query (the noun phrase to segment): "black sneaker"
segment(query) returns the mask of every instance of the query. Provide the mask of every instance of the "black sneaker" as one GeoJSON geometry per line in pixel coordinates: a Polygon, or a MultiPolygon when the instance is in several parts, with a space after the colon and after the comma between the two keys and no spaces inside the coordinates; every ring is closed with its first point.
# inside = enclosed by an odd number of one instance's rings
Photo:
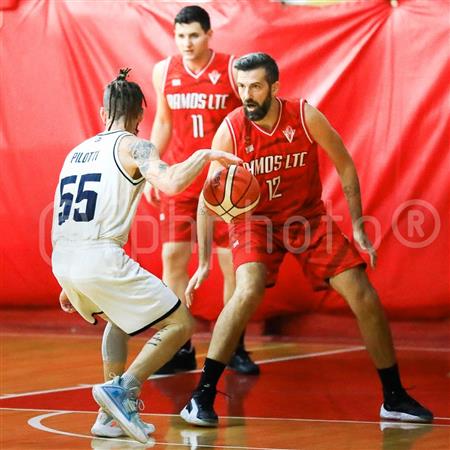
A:
{"type": "Polygon", "coordinates": [[[400,392],[388,395],[381,407],[380,412],[380,417],[384,419],[397,420],[401,421],[430,423],[433,419],[433,413],[423,406],[410,396],[404,390],[400,392]]]}
{"type": "Polygon", "coordinates": [[[192,397],[180,413],[180,416],[187,422],[194,425],[209,427],[216,427],[218,424],[218,417],[214,409],[214,402],[216,394],[216,390],[206,389],[202,389],[202,390],[194,392],[192,397]]]}
{"type": "Polygon", "coordinates": [[[243,348],[238,348],[232,356],[229,363],[228,362],[228,367],[234,370],[239,373],[249,375],[259,375],[260,371],[259,367],[251,359],[249,353],[243,348]]]}
{"type": "Polygon", "coordinates": [[[195,349],[193,346],[188,350],[182,347],[171,359],[153,374],[160,374],[158,375],[167,374],[172,374],[180,372],[195,370],[197,367],[195,355],[195,349]]]}

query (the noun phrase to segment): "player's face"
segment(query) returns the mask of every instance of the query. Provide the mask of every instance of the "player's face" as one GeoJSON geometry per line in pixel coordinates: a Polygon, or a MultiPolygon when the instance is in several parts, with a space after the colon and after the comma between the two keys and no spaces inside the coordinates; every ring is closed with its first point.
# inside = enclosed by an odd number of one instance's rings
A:
{"type": "Polygon", "coordinates": [[[203,57],[209,52],[209,40],[212,34],[212,31],[205,32],[197,21],[187,24],[175,24],[175,42],[179,51],[185,60],[195,60],[203,57]]]}
{"type": "Polygon", "coordinates": [[[244,112],[248,119],[255,121],[262,120],[266,115],[271,105],[273,96],[272,91],[272,87],[266,79],[265,68],[259,68],[248,71],[238,71],[237,76],[237,84],[240,97],[243,103],[244,112]]]}

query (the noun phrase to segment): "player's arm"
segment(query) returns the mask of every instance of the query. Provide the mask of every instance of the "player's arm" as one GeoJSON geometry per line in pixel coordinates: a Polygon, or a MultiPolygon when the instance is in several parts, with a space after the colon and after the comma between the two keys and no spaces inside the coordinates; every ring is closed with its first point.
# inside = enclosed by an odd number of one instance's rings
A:
{"type": "MultiPolygon", "coordinates": [[[[163,91],[164,74],[166,69],[167,60],[157,62],[154,67],[152,77],[152,82],[156,97],[156,111],[151,133],[150,140],[157,148],[161,157],[169,145],[172,133],[172,117],[170,109],[163,91]]],[[[159,191],[153,187],[150,183],[146,183],[144,190],[144,195],[149,203],[156,204],[160,201],[159,191]]]]}
{"type": "Polygon", "coordinates": [[[305,120],[312,137],[331,159],[339,175],[350,213],[352,221],[354,238],[363,249],[369,253],[372,267],[376,265],[376,252],[367,236],[362,219],[362,206],[359,179],[353,160],[346,148],[341,138],[331,125],[323,114],[315,108],[308,104],[305,104],[305,120]]]}
{"type": "Polygon", "coordinates": [[[152,80],[157,101],[155,117],[153,122],[150,140],[157,148],[161,157],[167,148],[172,135],[172,114],[163,90],[164,90],[163,82],[167,61],[165,60],[159,62],[154,66],[152,80]]]}
{"type": "Polygon", "coordinates": [[[119,149],[120,160],[123,166],[132,177],[136,179],[141,175],[155,187],[159,189],[168,195],[174,195],[180,193],[188,187],[207,164],[212,161],[218,161],[223,165],[238,164],[242,161],[232,154],[223,151],[206,149],[198,150],[183,162],[170,166],[159,158],[159,154],[157,149],[151,142],[132,136],[127,136],[121,141],[119,149]]]}
{"type": "MultiPolygon", "coordinates": [[[[204,200],[202,192],[198,200],[197,216],[197,232],[199,265],[196,271],[189,281],[185,294],[187,305],[190,306],[193,299],[193,291],[197,289],[209,275],[212,248],[213,226],[214,218],[208,212],[204,200]]],[[[212,141],[212,149],[219,149],[231,155],[233,151],[233,142],[227,125],[224,120],[219,127],[212,141]]],[[[223,166],[220,161],[215,161],[211,163],[208,174],[208,178],[212,176],[216,171],[221,170],[223,166]]]]}

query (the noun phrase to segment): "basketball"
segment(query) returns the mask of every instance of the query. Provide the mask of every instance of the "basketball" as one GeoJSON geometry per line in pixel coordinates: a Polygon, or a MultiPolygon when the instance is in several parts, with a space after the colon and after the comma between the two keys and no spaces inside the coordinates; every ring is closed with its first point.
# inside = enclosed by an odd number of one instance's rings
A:
{"type": "Polygon", "coordinates": [[[209,211],[222,218],[225,222],[230,223],[236,219],[243,219],[253,211],[258,204],[260,197],[260,190],[258,182],[252,174],[242,166],[231,165],[230,167],[218,171],[211,177],[206,180],[203,190],[204,202],[209,211]]]}

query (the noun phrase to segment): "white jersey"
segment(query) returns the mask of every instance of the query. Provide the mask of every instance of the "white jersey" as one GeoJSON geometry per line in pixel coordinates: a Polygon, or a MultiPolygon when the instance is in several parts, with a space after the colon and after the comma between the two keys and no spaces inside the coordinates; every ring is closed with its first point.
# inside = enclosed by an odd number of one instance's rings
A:
{"type": "Polygon", "coordinates": [[[122,246],[126,243],[131,225],[135,215],[144,184],[144,178],[134,179],[130,177],[120,163],[118,152],[118,144],[123,137],[132,134],[122,130],[101,133],[85,141],[76,147],[67,155],[61,171],[55,197],[52,233],[52,240],[54,247],[57,242],[66,241],[113,240],[122,246]]]}

